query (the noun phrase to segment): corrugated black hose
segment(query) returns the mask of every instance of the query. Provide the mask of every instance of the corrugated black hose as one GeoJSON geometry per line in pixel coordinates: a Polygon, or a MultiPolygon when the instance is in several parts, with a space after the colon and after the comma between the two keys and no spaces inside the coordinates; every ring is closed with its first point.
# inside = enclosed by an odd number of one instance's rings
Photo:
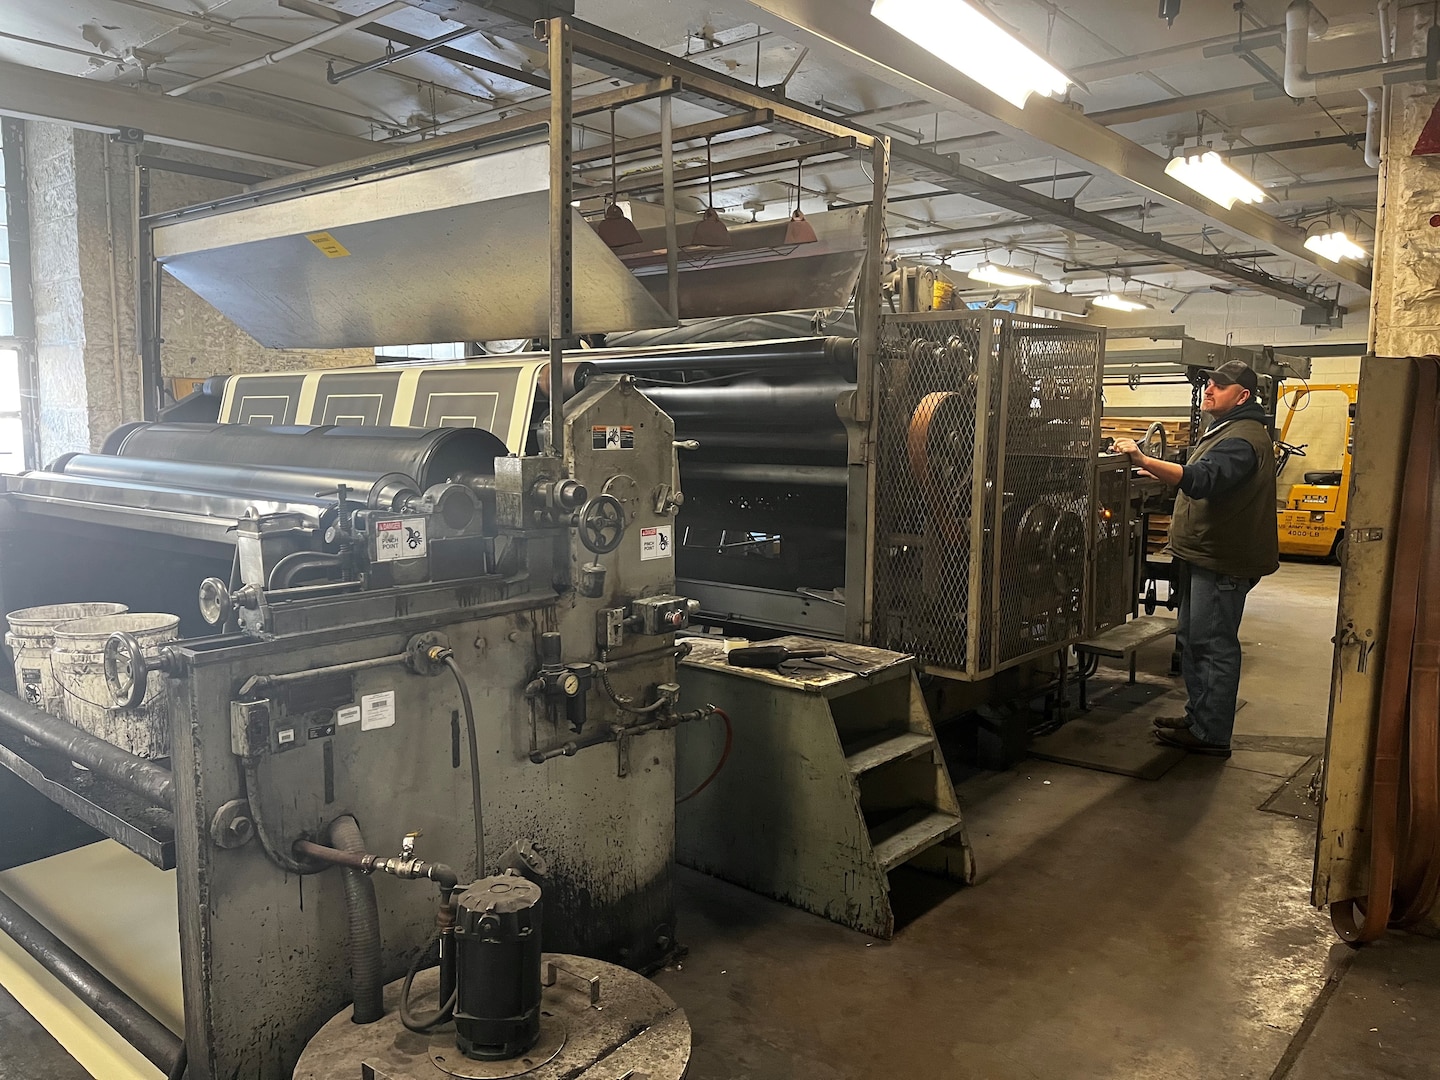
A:
{"type": "MultiPolygon", "coordinates": [[[[370,877],[358,869],[346,867],[342,869],[347,919],[345,951],[351,974],[353,1004],[353,1022],[360,1024],[374,1023],[384,1016],[380,925],[374,885],[370,877]]],[[[328,831],[329,842],[334,847],[355,854],[365,854],[366,846],[358,824],[352,816],[342,815],[332,822],[328,831]]]]}

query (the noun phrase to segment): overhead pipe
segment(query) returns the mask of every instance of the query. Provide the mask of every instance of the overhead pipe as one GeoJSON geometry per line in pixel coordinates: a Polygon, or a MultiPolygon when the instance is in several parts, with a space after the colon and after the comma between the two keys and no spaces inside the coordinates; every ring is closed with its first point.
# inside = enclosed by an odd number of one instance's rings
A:
{"type": "Polygon", "coordinates": [[[1286,11],[1285,57],[1283,85],[1286,93],[1294,98],[1303,99],[1326,93],[1363,90],[1374,86],[1426,80],[1427,56],[1396,63],[1381,63],[1321,73],[1311,73],[1308,69],[1308,45],[1312,20],[1319,17],[1309,0],[1293,0],[1286,11]]]}
{"type": "Polygon", "coordinates": [[[327,65],[327,82],[333,85],[351,77],[387,66],[412,56],[428,52],[450,42],[479,33],[479,28],[465,26],[430,40],[421,42],[397,52],[390,52],[380,57],[339,71],[334,70],[333,61],[327,65]]]}
{"type": "Polygon", "coordinates": [[[288,46],[166,91],[165,96],[179,97],[203,87],[228,80],[232,78],[284,60],[388,15],[412,7],[404,0],[393,0],[368,12],[334,25],[288,46]]]}
{"type": "Polygon", "coordinates": [[[0,928],[48,972],[156,1067],[170,1074],[183,1050],[183,1041],[8,896],[0,892],[0,928]]]}
{"type": "Polygon", "coordinates": [[[1380,90],[1363,87],[1360,92],[1367,102],[1364,153],[1365,164],[1372,169],[1378,169],[1380,164],[1379,137],[1380,117],[1383,98],[1389,89],[1380,90]]]}

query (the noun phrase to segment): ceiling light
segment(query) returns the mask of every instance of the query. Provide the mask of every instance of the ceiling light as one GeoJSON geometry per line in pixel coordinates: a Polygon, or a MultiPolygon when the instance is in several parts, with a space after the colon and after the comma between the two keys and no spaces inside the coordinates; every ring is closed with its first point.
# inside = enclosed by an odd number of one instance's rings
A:
{"type": "Polygon", "coordinates": [[[1149,304],[1118,294],[1108,293],[1095,296],[1090,301],[1092,306],[1127,312],[1131,312],[1151,309],[1149,304]]]}
{"type": "Polygon", "coordinates": [[[1165,167],[1166,174],[1229,210],[1236,202],[1257,203],[1266,198],[1262,190],[1231,167],[1214,150],[1200,154],[1171,158],[1165,167]]]}
{"type": "Polygon", "coordinates": [[[1046,285],[1047,281],[1038,275],[986,261],[968,272],[968,276],[974,280],[1007,287],[1033,287],[1046,285]]]}
{"type": "Polygon", "coordinates": [[[1062,96],[1070,84],[1070,78],[966,0],[874,0],[870,14],[1015,106],[1022,109],[1031,93],[1062,96]]]}
{"type": "Polygon", "coordinates": [[[1343,229],[1308,236],[1304,243],[1305,248],[1330,261],[1337,262],[1347,258],[1360,262],[1367,258],[1367,252],[1347,235],[1343,229]]]}

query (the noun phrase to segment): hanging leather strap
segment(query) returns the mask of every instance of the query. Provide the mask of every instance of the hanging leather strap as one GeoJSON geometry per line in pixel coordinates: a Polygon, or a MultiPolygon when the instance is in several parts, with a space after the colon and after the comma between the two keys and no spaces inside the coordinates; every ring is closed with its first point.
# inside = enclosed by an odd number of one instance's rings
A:
{"type": "MultiPolygon", "coordinates": [[[[1411,729],[1435,725],[1433,697],[1428,718],[1410,716],[1418,608],[1428,561],[1436,455],[1437,357],[1418,360],[1417,389],[1409,436],[1392,575],[1390,609],[1385,640],[1378,723],[1372,758],[1369,880],[1366,899],[1337,901],[1330,905],[1332,923],[1343,940],[1354,942],[1374,941],[1386,931],[1396,906],[1395,888],[1401,862],[1400,827],[1402,763],[1411,729]]],[[[1434,845],[1436,805],[1412,805],[1407,814],[1405,873],[1412,891],[1399,906],[1403,917],[1411,917],[1435,860],[1422,855],[1434,845]]],[[[1411,791],[1423,800],[1434,782],[1433,729],[1429,751],[1422,732],[1418,748],[1411,748],[1413,766],[1432,775],[1412,778],[1411,791]]],[[[1422,674],[1418,707],[1427,708],[1426,696],[1435,685],[1422,674]]],[[[1437,655],[1422,645],[1420,659],[1433,664],[1437,655]]]]}

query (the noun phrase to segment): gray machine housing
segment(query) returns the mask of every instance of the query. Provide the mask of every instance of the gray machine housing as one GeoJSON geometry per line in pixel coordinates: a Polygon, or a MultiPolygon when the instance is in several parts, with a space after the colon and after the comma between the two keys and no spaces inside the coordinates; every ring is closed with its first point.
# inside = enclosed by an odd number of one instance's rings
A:
{"type": "MultiPolygon", "coordinates": [[[[675,696],[675,621],[655,622],[655,610],[674,610],[673,558],[650,539],[670,529],[672,509],[654,495],[674,483],[673,424],[626,379],[599,378],[566,404],[566,456],[475,462],[476,521],[452,533],[483,540],[488,552],[465,577],[420,570],[387,578],[374,574],[373,547],[358,551],[357,580],[273,590],[255,582],[276,567],[257,547],[255,568],[241,571],[238,550],[267,523],[281,523],[291,542],[334,527],[322,503],[260,505],[253,497],[50,473],[8,477],[0,501],[0,601],[6,608],[98,598],[182,614],[185,639],[149,662],[148,678],[169,680],[174,810],[143,805],[111,783],[73,784],[65,762],[42,760],[10,734],[1,758],[28,764],[0,773],[0,805],[35,811],[37,787],[64,810],[176,873],[190,1077],[287,1076],[305,1041],[350,998],[344,961],[345,911],[339,872],[297,877],[275,865],[236,817],[262,823],[275,846],[325,838],[328,823],[345,813],[357,818],[371,851],[390,852],[412,833],[424,857],[454,864],[463,881],[483,877],[516,838],[532,839],[547,860],[545,946],[644,968],[662,960],[675,940],[672,886],[674,743],[670,708],[641,724],[618,708],[596,679],[586,692],[588,723],[578,735],[533,692],[545,633],[559,633],[564,662],[584,666],[607,658],[609,684],[620,699],[641,703],[675,696]],[[461,700],[448,670],[418,673],[402,659],[420,636],[447,644],[474,694],[488,866],[477,866],[461,700]],[[618,547],[603,555],[586,549],[552,485],[562,477],[620,500],[626,529],[618,547]],[[231,606],[228,624],[210,630],[198,616],[196,594],[207,577],[261,594],[254,607],[231,606]],[[581,432],[621,425],[635,429],[633,448],[597,449],[581,432]],[[625,613],[618,634],[598,641],[603,611],[625,613]],[[258,511],[252,516],[220,516],[238,502],[258,511]],[[590,596],[575,590],[584,569],[590,596]]],[[[396,979],[432,932],[435,900],[431,887],[377,876],[385,979],[396,979]]],[[[0,837],[0,865],[14,865],[94,837],[51,816],[41,835],[0,837]]],[[[432,537],[446,529],[428,507],[432,537]]],[[[357,518],[395,516],[366,507],[357,518]]]]}

